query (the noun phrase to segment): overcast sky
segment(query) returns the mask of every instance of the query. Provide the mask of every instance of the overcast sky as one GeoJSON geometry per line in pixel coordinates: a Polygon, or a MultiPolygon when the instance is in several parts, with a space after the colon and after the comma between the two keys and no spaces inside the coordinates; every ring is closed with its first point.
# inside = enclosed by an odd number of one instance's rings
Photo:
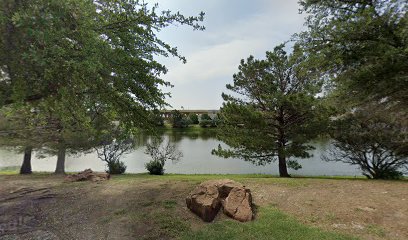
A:
{"type": "Polygon", "coordinates": [[[232,82],[232,75],[237,72],[240,60],[252,55],[258,58],[263,58],[266,51],[271,50],[278,44],[290,39],[291,35],[303,29],[304,17],[299,14],[297,0],[155,0],[151,0],[158,3],[161,10],[169,9],[175,11],[179,11],[184,15],[196,15],[201,11],[205,12],[204,31],[194,31],[189,27],[172,26],[159,33],[160,37],[172,45],[178,47],[180,53],[187,58],[187,63],[183,64],[174,57],[159,61],[165,64],[169,71],[163,78],[173,84],[175,88],[165,89],[171,92],[172,98],[167,100],[174,108],[180,109],[182,105],[186,109],[217,109],[221,107],[222,103],[221,93],[226,91],[225,85],[232,82]]]}

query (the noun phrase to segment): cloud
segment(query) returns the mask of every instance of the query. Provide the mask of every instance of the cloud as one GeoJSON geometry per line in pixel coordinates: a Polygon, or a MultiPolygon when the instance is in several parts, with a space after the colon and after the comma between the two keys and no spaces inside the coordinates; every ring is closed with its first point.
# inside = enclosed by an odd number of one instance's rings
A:
{"type": "Polygon", "coordinates": [[[284,11],[271,7],[269,11],[264,12],[261,14],[254,14],[250,18],[238,19],[234,22],[220,23],[223,27],[218,27],[213,30],[212,26],[208,26],[207,31],[202,34],[202,41],[212,42],[212,44],[204,47],[196,45],[197,50],[192,50],[186,55],[188,63],[184,65],[176,62],[170,62],[168,65],[170,71],[165,79],[177,84],[194,81],[202,81],[217,77],[232,76],[237,70],[240,60],[251,55],[262,58],[266,50],[272,50],[274,46],[290,39],[291,34],[295,33],[297,29],[301,29],[302,16],[299,16],[296,11],[297,5],[286,4],[283,8],[284,11]]]}
{"type": "Polygon", "coordinates": [[[181,106],[193,108],[196,106],[213,108],[221,106],[220,92],[225,91],[225,84],[232,82],[232,75],[238,71],[238,66],[241,59],[246,59],[250,54],[258,58],[263,58],[266,51],[271,50],[277,45],[290,39],[292,34],[300,31],[303,27],[303,16],[299,15],[297,0],[256,0],[252,1],[238,0],[233,2],[224,0],[193,1],[187,0],[166,1],[168,8],[179,10],[188,14],[194,14],[202,10],[206,13],[205,25],[207,29],[203,32],[192,31],[186,27],[172,28],[167,29],[160,33],[160,37],[174,46],[178,46],[181,54],[187,58],[187,64],[183,64],[172,57],[162,61],[170,71],[163,78],[176,86],[171,90],[173,97],[170,101],[174,106],[181,106]],[[202,92],[204,87],[206,92],[206,98],[202,92]],[[193,99],[187,103],[188,99],[193,99]]]}
{"type": "Polygon", "coordinates": [[[213,46],[193,53],[187,56],[188,61],[187,64],[183,64],[179,63],[170,67],[170,72],[165,77],[165,79],[170,81],[175,84],[180,84],[188,82],[203,81],[213,78],[226,77],[231,77],[233,73],[237,71],[240,59],[248,56],[252,51],[262,49],[266,46],[266,41],[255,39],[249,40],[234,40],[228,43],[213,46]]]}

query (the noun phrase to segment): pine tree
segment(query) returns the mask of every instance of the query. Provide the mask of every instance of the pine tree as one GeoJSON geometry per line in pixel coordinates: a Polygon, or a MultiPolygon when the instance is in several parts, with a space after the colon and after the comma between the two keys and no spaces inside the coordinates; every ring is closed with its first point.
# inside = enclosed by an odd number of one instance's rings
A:
{"type": "Polygon", "coordinates": [[[232,148],[230,149],[219,148],[212,153],[225,157],[238,157],[256,164],[263,165],[279,159],[279,172],[281,177],[289,177],[287,169],[287,160],[292,157],[310,158],[308,151],[314,148],[307,143],[318,135],[323,130],[327,119],[323,113],[321,105],[316,95],[320,90],[321,82],[318,76],[305,62],[305,56],[299,47],[295,46],[292,54],[287,54],[284,50],[284,45],[279,45],[271,52],[266,52],[266,60],[258,60],[251,56],[246,60],[242,60],[239,68],[239,72],[233,76],[234,83],[226,88],[234,93],[230,95],[223,94],[224,102],[220,115],[221,121],[219,133],[219,138],[232,148]]]}

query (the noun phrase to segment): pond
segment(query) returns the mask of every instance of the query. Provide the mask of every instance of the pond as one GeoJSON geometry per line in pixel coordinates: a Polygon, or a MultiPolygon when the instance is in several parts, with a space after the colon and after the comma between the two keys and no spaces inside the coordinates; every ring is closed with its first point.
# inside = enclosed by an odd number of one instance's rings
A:
{"type": "MultiPolygon", "coordinates": [[[[164,134],[165,138],[176,144],[177,148],[183,153],[182,159],[175,163],[167,162],[165,168],[167,173],[190,174],[269,174],[278,175],[278,167],[277,162],[273,162],[264,166],[257,166],[240,159],[226,159],[215,156],[211,154],[211,150],[217,148],[219,144],[226,146],[222,142],[218,141],[210,131],[191,132],[181,131],[169,131],[164,134]]],[[[291,169],[289,171],[292,175],[313,176],[332,176],[336,175],[351,176],[360,176],[361,174],[357,167],[342,163],[334,162],[326,162],[321,160],[321,156],[325,153],[329,146],[329,141],[321,141],[312,143],[316,149],[312,151],[313,157],[308,159],[298,159],[303,168],[296,171],[291,169]]],[[[95,171],[105,171],[105,164],[97,156],[95,152],[76,155],[67,155],[65,164],[67,172],[78,172],[90,167],[95,171]]],[[[144,153],[145,149],[143,145],[145,144],[148,137],[142,136],[138,140],[139,146],[132,152],[122,157],[122,159],[127,166],[127,173],[141,173],[146,172],[144,167],[145,163],[149,161],[150,157],[144,153]]],[[[22,162],[23,154],[7,149],[0,149],[0,169],[9,168],[19,168],[22,162]]],[[[33,154],[32,165],[33,171],[52,172],[55,170],[56,160],[56,156],[40,158],[35,154],[33,154]]]]}

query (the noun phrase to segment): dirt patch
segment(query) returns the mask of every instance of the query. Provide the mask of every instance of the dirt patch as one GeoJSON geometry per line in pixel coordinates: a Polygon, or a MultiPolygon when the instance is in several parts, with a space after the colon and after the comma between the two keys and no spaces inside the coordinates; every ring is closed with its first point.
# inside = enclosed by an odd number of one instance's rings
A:
{"type": "Polygon", "coordinates": [[[314,225],[328,230],[354,234],[366,239],[408,239],[408,182],[349,180],[313,179],[296,179],[296,181],[304,181],[305,185],[294,187],[290,187],[274,184],[266,184],[248,183],[248,187],[253,190],[255,202],[260,205],[265,205],[272,204],[285,212],[290,214],[310,225],[314,225]]]}
{"type": "MultiPolygon", "coordinates": [[[[136,176],[114,177],[109,181],[97,183],[86,182],[64,183],[62,177],[50,175],[32,176],[0,176],[0,224],[9,224],[11,220],[17,222],[17,228],[0,231],[0,240],[21,239],[175,239],[183,232],[202,228],[205,224],[185,207],[185,197],[197,184],[197,179],[179,178],[153,178],[136,176]]],[[[287,180],[272,178],[248,179],[238,180],[252,190],[255,204],[259,206],[273,205],[309,225],[317,226],[328,230],[354,234],[364,239],[408,239],[408,182],[314,179],[293,179],[287,180]]],[[[222,217],[217,217],[216,221],[222,220],[222,217]]]]}
{"type": "Polygon", "coordinates": [[[42,213],[42,209],[49,206],[49,204],[55,201],[56,194],[48,187],[17,187],[12,185],[7,188],[0,189],[0,240],[11,239],[57,239],[53,233],[46,231],[39,231],[42,221],[45,216],[42,213]]]}

